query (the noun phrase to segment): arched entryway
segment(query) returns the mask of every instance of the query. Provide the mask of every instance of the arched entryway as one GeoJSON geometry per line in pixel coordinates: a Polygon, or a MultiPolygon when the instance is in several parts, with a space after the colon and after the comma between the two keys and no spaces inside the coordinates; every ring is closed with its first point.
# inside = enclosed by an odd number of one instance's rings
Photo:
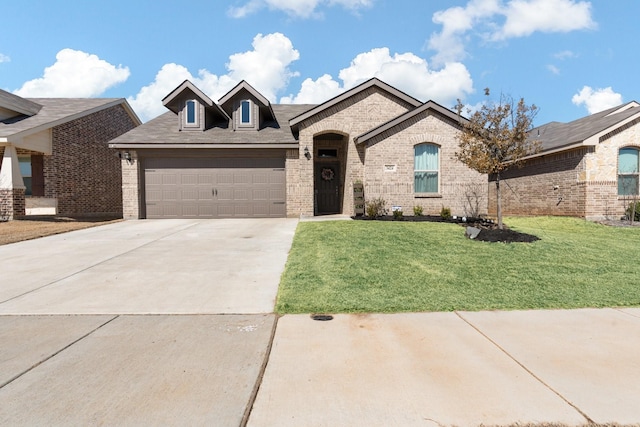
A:
{"type": "Polygon", "coordinates": [[[346,160],[347,142],[348,136],[331,132],[314,136],[313,143],[314,151],[313,155],[314,159],[314,215],[320,215],[339,214],[343,211],[344,186],[346,171],[346,160]]]}

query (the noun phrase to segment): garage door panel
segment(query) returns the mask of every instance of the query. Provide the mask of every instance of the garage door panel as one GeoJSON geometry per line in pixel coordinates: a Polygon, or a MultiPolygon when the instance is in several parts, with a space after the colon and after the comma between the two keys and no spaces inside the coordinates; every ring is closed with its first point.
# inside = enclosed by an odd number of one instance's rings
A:
{"type": "Polygon", "coordinates": [[[253,189],[252,194],[252,200],[257,201],[266,201],[270,200],[270,193],[268,189],[253,189]]]}
{"type": "Polygon", "coordinates": [[[199,199],[199,193],[197,188],[183,188],[182,191],[181,196],[181,200],[184,201],[198,201],[199,199]]]}
{"type": "Polygon", "coordinates": [[[215,184],[215,176],[205,170],[206,171],[200,171],[198,174],[198,184],[201,185],[211,185],[215,184]]]}
{"type": "Polygon", "coordinates": [[[212,189],[208,188],[199,188],[198,191],[198,200],[205,201],[205,202],[210,200],[214,197],[213,194],[212,189]]]}
{"type": "Polygon", "coordinates": [[[255,159],[239,158],[154,158],[144,159],[146,218],[222,218],[245,217],[282,217],[286,215],[285,196],[285,171],[283,158],[259,158],[255,159]]]}
{"type": "Polygon", "coordinates": [[[180,182],[183,186],[188,185],[193,186],[198,185],[198,174],[196,173],[183,173],[181,174],[180,175],[180,182]]]}
{"type": "Polygon", "coordinates": [[[236,201],[247,201],[251,200],[249,196],[250,196],[250,189],[248,188],[235,188],[233,191],[233,200],[236,201]]]}
{"type": "Polygon", "coordinates": [[[272,184],[280,184],[283,186],[285,185],[285,181],[286,177],[284,170],[282,170],[281,173],[275,173],[269,174],[269,183],[272,184]]]}
{"type": "Polygon", "coordinates": [[[234,173],[231,171],[219,171],[217,176],[217,180],[216,184],[221,185],[230,185],[234,184],[234,173]]]}
{"type": "Polygon", "coordinates": [[[161,175],[161,183],[166,186],[169,185],[176,185],[178,181],[177,177],[175,172],[169,172],[161,175]]]}
{"type": "Polygon", "coordinates": [[[216,199],[222,202],[226,202],[231,201],[234,199],[234,190],[232,186],[228,186],[230,187],[222,188],[216,188],[217,192],[215,198],[216,199]]]}
{"type": "Polygon", "coordinates": [[[178,201],[179,199],[179,193],[177,189],[173,188],[166,188],[166,187],[162,189],[162,195],[160,200],[158,200],[162,202],[171,201],[178,201]]]}

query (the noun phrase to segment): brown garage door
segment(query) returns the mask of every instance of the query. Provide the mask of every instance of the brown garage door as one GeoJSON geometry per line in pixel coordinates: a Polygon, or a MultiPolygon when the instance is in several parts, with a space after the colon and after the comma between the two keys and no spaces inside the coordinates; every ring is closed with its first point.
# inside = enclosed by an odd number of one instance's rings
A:
{"type": "Polygon", "coordinates": [[[283,158],[146,158],[144,162],[146,218],[227,218],[250,217],[286,217],[285,194],[285,171],[283,158]]]}

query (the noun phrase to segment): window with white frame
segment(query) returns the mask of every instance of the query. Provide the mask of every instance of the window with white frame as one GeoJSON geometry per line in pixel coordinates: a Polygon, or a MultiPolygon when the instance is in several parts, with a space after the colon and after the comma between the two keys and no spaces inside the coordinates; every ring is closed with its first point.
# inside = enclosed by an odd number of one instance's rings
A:
{"type": "Polygon", "coordinates": [[[185,123],[186,125],[190,125],[197,126],[197,102],[194,100],[187,100],[186,102],[185,109],[186,110],[185,123]]]}
{"type": "Polygon", "coordinates": [[[640,151],[638,148],[628,147],[619,149],[618,164],[618,195],[624,196],[629,195],[639,195],[639,173],[640,151]]]}
{"type": "Polygon", "coordinates": [[[240,124],[243,125],[247,125],[247,126],[252,124],[251,103],[249,100],[242,100],[240,103],[240,124]]]}
{"type": "Polygon", "coordinates": [[[438,194],[439,190],[439,147],[434,144],[425,143],[414,146],[414,193],[438,194]]]}

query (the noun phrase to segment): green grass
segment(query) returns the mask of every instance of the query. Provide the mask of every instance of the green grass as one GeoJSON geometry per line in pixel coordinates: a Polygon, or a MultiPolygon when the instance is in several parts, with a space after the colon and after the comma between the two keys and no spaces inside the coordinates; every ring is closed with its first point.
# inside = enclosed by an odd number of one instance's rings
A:
{"type": "Polygon", "coordinates": [[[640,229],[608,227],[573,218],[537,217],[533,218],[506,218],[505,222],[513,229],[538,236],[542,240],[532,243],[489,243],[465,239],[463,228],[455,224],[364,221],[304,222],[299,224],[281,282],[276,307],[278,313],[402,312],[411,311],[494,310],[631,306],[640,305],[640,229]]]}

